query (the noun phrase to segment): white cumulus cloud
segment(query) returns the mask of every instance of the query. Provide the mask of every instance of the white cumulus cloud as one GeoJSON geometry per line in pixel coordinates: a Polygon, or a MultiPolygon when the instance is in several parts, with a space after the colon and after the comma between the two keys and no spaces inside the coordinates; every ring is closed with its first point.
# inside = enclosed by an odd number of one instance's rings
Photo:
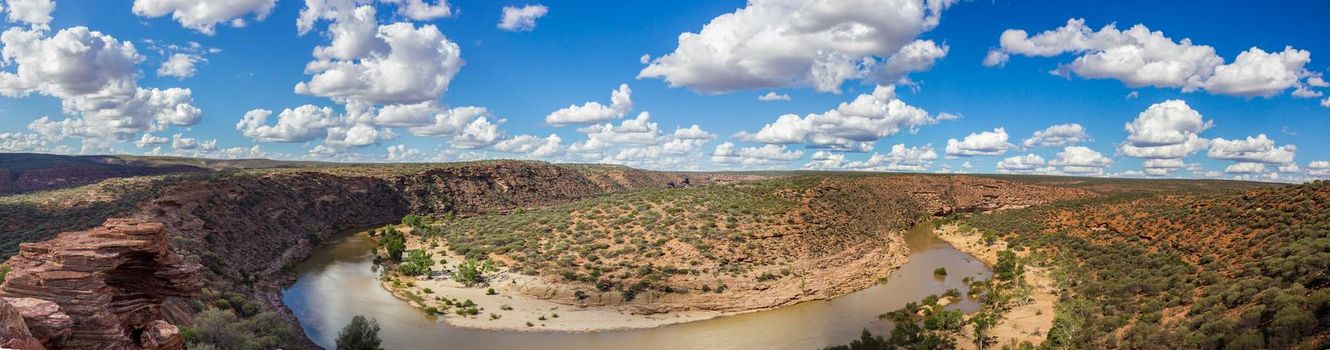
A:
{"type": "Polygon", "coordinates": [[[276,0],[135,0],[131,9],[135,15],[146,17],[159,17],[170,13],[172,18],[183,26],[208,35],[214,34],[216,24],[226,23],[234,27],[242,27],[246,25],[245,16],[252,14],[255,20],[262,20],[270,14],[276,4],[276,0]]]}
{"type": "Polygon", "coordinates": [[[544,16],[548,13],[548,7],[541,5],[527,5],[522,7],[506,6],[502,9],[502,15],[497,27],[500,29],[508,31],[532,31],[536,26],[536,20],[544,16]]]}
{"type": "Polygon", "coordinates": [[[131,44],[85,27],[74,27],[60,30],[47,38],[45,29],[26,30],[14,27],[0,34],[3,49],[0,53],[4,66],[17,68],[12,72],[0,70],[0,94],[11,97],[25,97],[33,93],[60,98],[64,112],[74,117],[58,121],[45,117],[31,123],[29,128],[51,138],[78,137],[91,139],[130,141],[140,132],[175,126],[193,125],[201,119],[202,110],[192,105],[192,91],[184,88],[150,89],[139,87],[137,65],[144,59],[131,44]]]}
{"type": "Polygon", "coordinates": [[[30,25],[35,28],[48,28],[52,18],[51,14],[54,10],[56,6],[55,0],[4,0],[8,6],[7,21],[14,23],[25,23],[30,25]]]}
{"type": "Polygon", "coordinates": [[[786,101],[790,100],[790,96],[786,94],[778,94],[772,91],[758,97],[758,100],[763,101],[786,101]]]}
{"type": "Polygon", "coordinates": [[[997,163],[996,168],[997,172],[1012,173],[1024,173],[1043,172],[1047,162],[1043,157],[1035,154],[1029,154],[1022,156],[1014,156],[1003,159],[997,163]]]}
{"type": "Polygon", "coordinates": [[[376,36],[387,45],[387,52],[371,50],[363,57],[351,60],[336,59],[311,61],[305,70],[313,75],[309,81],[298,83],[295,88],[296,93],[327,97],[339,102],[355,101],[376,104],[417,103],[438,98],[446,91],[451,81],[463,64],[458,45],[450,41],[433,25],[417,27],[406,22],[377,26],[376,36]]]}
{"type": "Polygon", "coordinates": [[[727,142],[717,146],[713,152],[711,159],[713,163],[745,165],[774,165],[790,163],[803,157],[804,152],[800,150],[791,150],[782,145],[766,145],[758,147],[737,147],[733,143],[727,142]]]}
{"type": "Polygon", "coordinates": [[[207,61],[200,56],[191,54],[177,53],[172,55],[165,61],[164,61],[156,72],[158,76],[168,76],[183,79],[194,76],[197,71],[196,64],[201,61],[207,61]]]}
{"type": "Polygon", "coordinates": [[[1208,156],[1215,159],[1230,160],[1242,162],[1252,162],[1270,164],[1292,164],[1297,148],[1292,145],[1276,146],[1274,141],[1270,139],[1263,133],[1255,137],[1249,136],[1245,139],[1230,140],[1219,138],[1211,140],[1208,156]]]}
{"type": "Polygon", "coordinates": [[[639,77],[665,79],[670,86],[687,88],[706,93],[721,93],[746,89],[811,86],[819,91],[838,92],[843,81],[873,77],[893,79],[911,71],[928,69],[934,61],[946,53],[946,49],[930,42],[916,41],[916,37],[936,26],[944,9],[956,2],[952,0],[856,0],[834,1],[806,0],[750,0],[746,7],[714,18],[697,33],[687,32],[680,34],[676,51],[655,59],[639,73],[639,77]],[[890,63],[896,54],[903,56],[890,63]]]}
{"type": "Polygon", "coordinates": [[[1131,122],[1124,125],[1129,134],[1127,140],[1119,149],[1122,154],[1132,157],[1151,159],[1180,159],[1209,146],[1209,141],[1198,135],[1213,126],[1213,122],[1204,120],[1199,112],[1193,109],[1183,100],[1169,100],[1154,104],[1141,113],[1131,122]]]}
{"type": "Polygon", "coordinates": [[[991,50],[983,63],[988,66],[999,66],[1007,62],[1011,54],[1028,56],[1051,57],[1070,53],[1078,56],[1071,62],[1060,66],[1052,72],[1062,75],[1073,74],[1090,79],[1105,78],[1118,80],[1131,87],[1151,86],[1165,88],[1179,88],[1186,92],[1202,89],[1214,94],[1241,96],[1273,96],[1291,88],[1300,87],[1299,79],[1308,76],[1304,67],[1310,60],[1310,52],[1287,47],[1282,52],[1272,53],[1253,47],[1239,54],[1234,62],[1228,65],[1212,46],[1195,44],[1189,39],[1175,40],[1158,31],[1152,31],[1141,23],[1121,31],[1112,23],[1096,31],[1086,25],[1084,19],[1070,19],[1064,26],[1032,35],[1024,30],[1008,29],[999,36],[1000,48],[991,50]]]}
{"type": "Polygon", "coordinates": [[[993,156],[1003,154],[1014,146],[1008,142],[1009,136],[1004,128],[997,128],[991,131],[987,131],[976,133],[971,133],[961,140],[954,139],[949,139],[945,150],[948,156],[968,157],[977,156],[993,156]]]}
{"type": "Polygon", "coordinates": [[[1037,131],[1029,138],[1023,141],[1023,146],[1028,148],[1033,147],[1056,147],[1067,146],[1089,141],[1090,138],[1084,127],[1076,123],[1052,125],[1045,129],[1037,131]]]}
{"type": "Polygon", "coordinates": [[[588,102],[580,106],[572,105],[555,111],[546,116],[545,120],[547,124],[559,126],[573,124],[594,124],[620,118],[632,110],[634,106],[631,96],[632,91],[627,84],[621,84],[617,89],[611,92],[611,102],[609,107],[598,102],[588,102]]]}
{"type": "Polygon", "coordinates": [[[741,140],[771,144],[787,144],[804,143],[810,147],[865,151],[872,148],[871,143],[904,130],[914,131],[921,126],[933,124],[953,117],[944,113],[931,117],[926,110],[906,104],[895,95],[895,86],[876,86],[872,93],[859,95],[853,101],[841,103],[837,108],[821,113],[808,114],[805,118],[790,114],[780,116],[775,122],[767,124],[756,132],[741,132],[735,135],[741,140]]]}
{"type": "Polygon", "coordinates": [[[1086,147],[1080,146],[1069,146],[1059,153],[1057,158],[1049,162],[1049,165],[1060,167],[1061,171],[1068,174],[1087,175],[1103,175],[1104,169],[1114,164],[1111,159],[1098,152],[1086,147]]]}

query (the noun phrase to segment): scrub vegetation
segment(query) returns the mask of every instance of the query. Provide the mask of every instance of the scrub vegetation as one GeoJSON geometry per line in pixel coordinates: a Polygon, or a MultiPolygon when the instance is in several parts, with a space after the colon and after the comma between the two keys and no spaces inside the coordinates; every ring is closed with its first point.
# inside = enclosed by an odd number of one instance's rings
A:
{"type": "Polygon", "coordinates": [[[439,220],[430,225],[416,225],[421,236],[467,258],[456,276],[468,281],[472,264],[493,262],[525,275],[546,275],[563,283],[582,286],[583,293],[616,293],[626,302],[643,293],[723,293],[726,283],[717,279],[722,276],[764,284],[797,274],[807,259],[844,253],[848,248],[902,228],[923,213],[912,201],[861,198],[853,177],[795,177],[695,188],[646,190],[591,199],[565,205],[452,220],[439,220]],[[864,200],[872,200],[874,207],[866,208],[864,200]],[[870,210],[879,216],[865,215],[870,210]]]}
{"type": "Polygon", "coordinates": [[[1330,321],[1330,199],[1330,181],[1242,191],[1181,191],[1155,194],[1131,193],[968,217],[963,221],[976,228],[999,236],[1017,249],[1031,249],[1031,257],[1053,264],[1063,292],[1054,323],[1043,345],[1048,348],[1192,348],[1207,349],[1324,348],[1330,321]]]}

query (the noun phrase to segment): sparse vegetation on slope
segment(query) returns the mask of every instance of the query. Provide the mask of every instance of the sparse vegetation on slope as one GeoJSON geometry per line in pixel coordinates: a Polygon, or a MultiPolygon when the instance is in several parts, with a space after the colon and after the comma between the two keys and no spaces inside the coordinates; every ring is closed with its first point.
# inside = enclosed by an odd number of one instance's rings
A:
{"type": "Polygon", "coordinates": [[[719,293],[721,286],[753,288],[759,285],[783,282],[859,258],[873,248],[891,245],[893,235],[925,212],[903,193],[883,193],[883,197],[869,197],[854,178],[828,177],[793,177],[729,185],[679,189],[653,189],[592,199],[559,206],[445,221],[420,232],[424,240],[439,239],[454,253],[475,261],[492,260],[526,275],[542,275],[574,287],[584,295],[616,292],[622,301],[632,301],[644,293],[655,294],[719,293]]]}

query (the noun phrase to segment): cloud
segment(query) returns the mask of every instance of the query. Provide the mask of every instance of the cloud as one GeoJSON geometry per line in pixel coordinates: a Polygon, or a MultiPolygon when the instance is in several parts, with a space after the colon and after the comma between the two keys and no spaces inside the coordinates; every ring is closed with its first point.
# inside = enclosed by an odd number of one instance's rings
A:
{"type": "Polygon", "coordinates": [[[546,116],[545,120],[547,124],[558,126],[573,124],[593,124],[607,121],[622,117],[633,109],[634,105],[631,96],[632,91],[627,84],[621,84],[617,89],[611,92],[611,104],[606,106],[598,102],[588,102],[580,106],[572,105],[555,111],[546,116]]]}
{"type": "MultiPolygon", "coordinates": [[[[478,107],[462,107],[447,109],[440,99],[463,64],[458,44],[448,40],[434,25],[417,25],[407,22],[380,25],[377,20],[377,8],[372,0],[308,0],[297,21],[297,29],[303,36],[320,20],[332,20],[327,29],[328,44],[316,47],[304,71],[312,77],[294,87],[296,93],[327,98],[343,107],[344,113],[337,116],[330,108],[307,105],[283,112],[275,125],[266,125],[266,118],[272,112],[261,108],[251,111],[236,127],[247,136],[261,142],[303,142],[324,138],[306,157],[351,160],[342,148],[367,146],[399,136],[393,128],[406,128],[409,133],[419,136],[451,136],[454,147],[470,149],[492,145],[504,136],[497,126],[504,120],[492,117],[485,108],[478,107]]],[[[397,5],[397,15],[414,20],[425,20],[449,16],[453,13],[446,1],[398,0],[380,0],[381,3],[397,5]]]]}
{"type": "Polygon", "coordinates": [[[622,121],[618,126],[608,123],[594,125],[578,129],[589,138],[583,142],[576,143],[570,146],[569,151],[574,153],[597,154],[618,145],[657,145],[667,141],[666,136],[661,132],[657,123],[650,121],[650,113],[642,112],[635,118],[622,121]]]}
{"type": "Polygon", "coordinates": [[[985,56],[985,57],[981,63],[985,66],[990,67],[1000,67],[1005,65],[1010,59],[1009,54],[999,50],[990,50],[985,56]]]}
{"type": "Polygon", "coordinates": [[[135,0],[132,7],[133,13],[138,16],[147,17],[159,17],[170,13],[173,19],[185,27],[210,35],[215,34],[215,26],[220,23],[226,23],[234,27],[243,27],[247,24],[243,17],[253,13],[255,20],[263,20],[271,13],[277,0],[135,0]]]}
{"type": "Polygon", "coordinates": [[[843,102],[835,109],[802,117],[791,114],[782,115],[774,122],[765,125],[755,133],[741,132],[735,135],[741,140],[771,144],[787,144],[804,143],[810,147],[865,151],[872,148],[871,143],[904,130],[914,131],[919,127],[952,118],[947,113],[931,116],[923,109],[906,104],[895,95],[895,86],[877,86],[872,93],[860,95],[850,102],[843,102]]]}
{"type": "MultiPolygon", "coordinates": [[[[426,117],[424,125],[407,129],[412,135],[421,136],[445,136],[458,134],[475,120],[492,115],[488,109],[481,107],[466,106],[468,107],[460,107],[438,112],[431,110],[427,113],[432,113],[433,117],[426,117]]],[[[401,124],[387,123],[382,123],[384,116],[383,112],[389,110],[386,106],[375,120],[384,125],[421,125],[417,123],[401,124]]]]}
{"type": "Polygon", "coordinates": [[[1320,104],[1321,106],[1330,108],[1330,97],[1324,98],[1326,99],[1321,100],[1320,104]]]}
{"type": "Polygon", "coordinates": [[[676,138],[681,139],[704,140],[716,139],[716,135],[701,129],[699,125],[693,124],[687,128],[678,128],[671,134],[676,138]]]}
{"type": "Polygon", "coordinates": [[[1008,142],[1009,137],[1004,128],[997,128],[992,131],[986,131],[978,133],[972,133],[966,136],[963,140],[949,139],[946,148],[946,154],[949,156],[968,157],[977,156],[992,156],[1004,154],[1006,151],[1015,146],[1008,142]]]}
{"type": "Polygon", "coordinates": [[[547,7],[543,5],[527,5],[521,8],[510,6],[505,6],[502,10],[502,16],[497,26],[500,29],[508,31],[533,31],[536,25],[536,20],[546,15],[548,11],[547,7]]]}
{"type": "Polygon", "coordinates": [[[135,143],[137,147],[142,148],[147,148],[153,145],[161,145],[170,142],[169,138],[158,136],[153,135],[150,133],[144,133],[140,139],[140,140],[135,143]]]}
{"type": "Polygon", "coordinates": [[[1023,146],[1028,148],[1033,147],[1057,147],[1073,145],[1079,143],[1089,141],[1090,137],[1086,132],[1085,128],[1079,124],[1073,123],[1069,124],[1061,124],[1053,125],[1043,130],[1036,131],[1031,138],[1024,140],[1023,146]]]}
{"type": "Polygon", "coordinates": [[[1245,140],[1229,140],[1218,138],[1211,140],[1208,156],[1215,159],[1232,160],[1242,162],[1252,162],[1270,164],[1292,164],[1296,151],[1296,145],[1287,145],[1276,147],[1274,141],[1270,139],[1263,133],[1255,137],[1248,136],[1245,140]]]}
{"type": "Polygon", "coordinates": [[[314,74],[309,81],[298,83],[295,88],[296,93],[326,97],[341,103],[354,101],[375,104],[385,104],[416,103],[436,99],[446,91],[451,81],[463,64],[458,45],[450,41],[433,25],[417,27],[407,22],[377,26],[377,36],[387,44],[387,52],[370,48],[367,55],[354,60],[332,59],[322,59],[310,62],[306,68],[307,73],[314,74]]]}
{"type": "Polygon", "coordinates": [[[1299,76],[1310,59],[1310,51],[1298,50],[1286,45],[1284,51],[1277,53],[1268,53],[1258,48],[1254,47],[1239,54],[1233,63],[1216,67],[1214,75],[1205,81],[1205,89],[1212,93],[1241,96],[1272,96],[1298,85],[1299,76]]]}
{"type": "Polygon", "coordinates": [[[934,161],[938,159],[937,153],[932,149],[931,145],[927,145],[915,147],[908,147],[903,144],[894,144],[888,153],[875,153],[863,161],[849,161],[844,153],[819,151],[812,155],[809,162],[804,165],[805,169],[839,170],[892,171],[924,172],[928,170],[934,161]]]}
{"type": "Polygon", "coordinates": [[[887,82],[900,81],[907,84],[909,79],[904,79],[908,73],[930,70],[936,62],[947,55],[949,48],[945,45],[938,45],[931,40],[916,40],[901,48],[899,52],[889,57],[878,72],[878,81],[887,82]]]}
{"type": "Polygon", "coordinates": [[[386,160],[393,162],[398,162],[416,159],[420,157],[423,154],[417,149],[413,148],[409,148],[405,145],[399,143],[398,145],[390,146],[386,149],[387,153],[386,160]]]}
{"type": "MultiPolygon", "coordinates": [[[[326,20],[341,21],[351,16],[363,5],[373,5],[375,0],[305,0],[305,6],[300,11],[296,21],[298,34],[303,35],[311,31],[319,20],[326,20]]],[[[454,12],[445,0],[435,0],[432,6],[428,0],[378,0],[382,3],[397,5],[397,14],[412,20],[423,21],[452,16],[454,12]]]]}
{"type": "Polygon", "coordinates": [[[1209,146],[1209,141],[1199,137],[1199,133],[1213,127],[1213,122],[1204,120],[1199,112],[1195,111],[1183,100],[1170,100],[1154,104],[1141,113],[1131,122],[1124,125],[1129,134],[1126,141],[1118,150],[1126,156],[1150,159],[1180,159],[1209,146]]]}
{"type": "Polygon", "coordinates": [[[639,73],[638,78],[662,78],[673,87],[685,87],[704,93],[722,93],[748,89],[809,86],[824,92],[839,92],[843,81],[873,77],[888,78],[928,67],[947,50],[932,43],[916,41],[916,37],[938,25],[942,10],[956,2],[951,0],[928,1],[920,0],[849,0],[845,1],[789,0],[751,0],[746,7],[714,18],[697,33],[687,32],[680,34],[676,51],[655,59],[639,73]],[[893,64],[884,64],[897,55],[903,55],[893,64]]]}
{"type": "Polygon", "coordinates": [[[272,115],[272,111],[264,109],[257,109],[247,112],[236,125],[236,129],[240,131],[245,136],[260,142],[284,142],[289,143],[310,141],[327,136],[327,129],[339,123],[331,108],[314,106],[306,104],[293,109],[286,109],[281,112],[275,124],[267,125],[268,118],[272,115]]]}
{"type": "Polygon", "coordinates": [[[352,60],[363,57],[367,57],[373,53],[381,53],[391,50],[385,38],[379,35],[379,26],[376,19],[376,9],[371,6],[361,6],[348,11],[344,15],[340,15],[328,27],[327,32],[331,40],[328,45],[314,47],[313,56],[319,61],[336,59],[345,60],[352,60]]]}
{"type": "Polygon", "coordinates": [[[172,140],[172,149],[177,151],[186,150],[196,150],[211,151],[216,150],[217,141],[215,140],[200,141],[194,138],[185,138],[179,133],[173,135],[172,140]]]}
{"type": "Polygon", "coordinates": [[[745,165],[774,165],[790,163],[803,157],[804,152],[799,150],[789,150],[786,146],[778,145],[766,145],[758,147],[736,147],[733,143],[727,142],[717,146],[713,152],[711,159],[713,163],[745,165]]]}
{"type": "Polygon", "coordinates": [[[790,96],[786,94],[778,94],[772,91],[758,97],[758,100],[763,101],[790,101],[790,96]]]}
{"type": "Polygon", "coordinates": [[[1070,146],[1059,152],[1057,158],[1049,162],[1049,165],[1060,167],[1061,171],[1068,174],[1089,175],[1102,175],[1105,169],[1113,164],[1112,160],[1100,153],[1089,148],[1081,146],[1070,146]]]}
{"type": "Polygon", "coordinates": [[[1307,174],[1312,176],[1323,177],[1330,177],[1330,162],[1326,161],[1313,161],[1308,164],[1307,169],[1307,174]]]}
{"type": "Polygon", "coordinates": [[[1186,92],[1204,89],[1213,94],[1241,96],[1272,96],[1299,85],[1298,79],[1306,75],[1304,67],[1310,60],[1310,52],[1287,47],[1280,53],[1268,53],[1259,48],[1253,47],[1239,54],[1233,63],[1227,65],[1211,46],[1194,44],[1189,38],[1175,41],[1159,31],[1152,31],[1141,23],[1121,31],[1112,23],[1096,31],[1085,25],[1084,19],[1070,19],[1064,26],[1031,36],[1028,32],[1018,29],[1008,29],[1001,34],[999,41],[1001,47],[990,52],[984,61],[985,66],[999,66],[1007,62],[1011,54],[1040,57],[1052,57],[1069,53],[1079,55],[1071,62],[1060,66],[1052,72],[1066,77],[1072,74],[1089,79],[1116,79],[1131,87],[1150,86],[1164,88],[1179,88],[1186,92]]]}
{"type": "Polygon", "coordinates": [[[467,149],[477,149],[492,145],[498,142],[503,138],[503,134],[497,126],[506,120],[500,119],[492,123],[485,117],[479,117],[468,123],[452,141],[452,146],[456,148],[467,149]]]}
{"type": "Polygon", "coordinates": [[[10,97],[25,97],[33,93],[60,98],[64,112],[75,117],[58,121],[45,117],[31,123],[29,128],[51,138],[76,137],[123,141],[132,140],[140,132],[168,127],[193,125],[201,119],[202,110],[192,105],[192,91],[184,88],[148,89],[138,86],[137,64],[143,60],[132,44],[84,27],[74,27],[61,30],[48,38],[44,30],[7,29],[0,37],[4,66],[17,66],[14,72],[0,71],[0,94],[10,97]]]}
{"type": "Polygon", "coordinates": [[[158,76],[166,76],[175,77],[181,79],[192,77],[197,71],[195,64],[201,61],[206,61],[201,56],[181,53],[176,53],[169,57],[159,68],[156,72],[158,76]]]}
{"type": "Polygon", "coordinates": [[[1263,174],[1266,170],[1265,164],[1260,163],[1240,162],[1228,166],[1224,171],[1225,173],[1232,174],[1263,174]]]}
{"type": "Polygon", "coordinates": [[[34,28],[39,28],[43,29],[48,28],[52,18],[51,13],[54,11],[56,4],[53,0],[5,0],[8,6],[7,20],[12,23],[24,23],[28,24],[34,28]]]}
{"type": "Polygon", "coordinates": [[[1023,156],[1014,156],[1003,159],[997,163],[996,168],[997,172],[1012,173],[1030,173],[1038,171],[1042,172],[1047,162],[1043,157],[1035,154],[1028,154],[1023,156]]]}
{"type": "Polygon", "coordinates": [[[1146,159],[1144,163],[1145,173],[1149,175],[1154,175],[1156,176],[1165,175],[1174,170],[1186,168],[1189,166],[1180,158],[1167,158],[1163,159],[1146,159]]]}
{"type": "Polygon", "coordinates": [[[413,20],[422,21],[437,19],[451,16],[453,13],[449,5],[446,0],[435,0],[433,6],[424,0],[381,0],[386,3],[391,3],[399,5],[397,13],[413,20]]]}
{"type": "Polygon", "coordinates": [[[566,148],[562,142],[562,138],[555,134],[551,134],[544,138],[531,135],[521,135],[498,142],[493,148],[498,151],[510,153],[525,154],[533,158],[547,158],[560,153],[566,148]]]}
{"type": "MultiPolygon", "coordinates": [[[[450,111],[444,111],[436,101],[425,101],[420,103],[410,104],[401,104],[387,105],[379,109],[371,121],[375,125],[394,127],[422,127],[434,124],[439,123],[439,114],[443,114],[450,113],[450,111]]],[[[453,129],[460,128],[460,125],[452,128],[453,129]]]]}
{"type": "Polygon", "coordinates": [[[40,135],[31,133],[0,133],[0,151],[7,152],[39,152],[48,150],[48,141],[40,135]]]}
{"type": "Polygon", "coordinates": [[[380,140],[384,140],[394,138],[396,134],[388,130],[380,130],[364,123],[350,123],[343,119],[336,121],[339,123],[326,129],[326,136],[322,145],[338,148],[351,147],[361,147],[375,144],[380,140]]]}

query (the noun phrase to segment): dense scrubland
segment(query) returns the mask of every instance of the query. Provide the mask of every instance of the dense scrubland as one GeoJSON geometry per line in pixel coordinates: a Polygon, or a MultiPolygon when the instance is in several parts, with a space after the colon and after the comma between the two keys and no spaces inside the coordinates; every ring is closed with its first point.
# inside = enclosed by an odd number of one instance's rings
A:
{"type": "Polygon", "coordinates": [[[1030,249],[1033,256],[1055,266],[1063,290],[1054,325],[1042,346],[1050,348],[1198,348],[1209,349],[1324,348],[1330,323],[1330,279],[1330,182],[1318,181],[1313,183],[1234,191],[1177,191],[1161,193],[1126,193],[963,218],[967,224],[996,235],[1019,249],[1030,249]]]}

